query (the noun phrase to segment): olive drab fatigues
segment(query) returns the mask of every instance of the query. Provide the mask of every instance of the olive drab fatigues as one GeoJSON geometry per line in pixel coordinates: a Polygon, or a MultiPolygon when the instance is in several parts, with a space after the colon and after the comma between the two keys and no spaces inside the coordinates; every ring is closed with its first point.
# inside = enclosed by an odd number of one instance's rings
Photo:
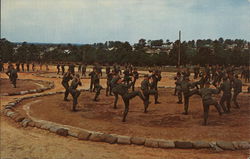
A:
{"type": "Polygon", "coordinates": [[[94,79],[94,88],[96,89],[96,93],[94,99],[94,101],[97,101],[98,96],[100,95],[100,90],[101,92],[102,86],[100,84],[100,75],[99,74],[95,74],[94,79]]]}
{"type": "Polygon", "coordinates": [[[113,93],[115,97],[114,104],[114,109],[118,108],[117,107],[118,97],[118,90],[116,88],[117,84],[118,86],[117,81],[121,78],[117,77],[113,77],[115,78],[112,78],[111,83],[111,90],[113,93]]]}
{"type": "Polygon", "coordinates": [[[17,70],[12,68],[9,68],[9,69],[6,73],[9,77],[10,80],[13,85],[14,88],[16,88],[16,81],[18,77],[17,72],[17,70]]]}
{"type": "Polygon", "coordinates": [[[61,73],[60,72],[60,66],[61,65],[57,64],[57,74],[61,73]]]}
{"type": "Polygon", "coordinates": [[[176,83],[175,81],[176,86],[175,89],[178,96],[178,103],[181,104],[182,102],[182,93],[181,84],[180,84],[182,80],[183,80],[181,76],[178,76],[174,79],[176,79],[176,83]]]}
{"type": "Polygon", "coordinates": [[[151,86],[151,90],[152,89],[158,90],[158,83],[161,79],[161,75],[159,75],[153,74],[151,77],[153,81],[151,86]]]}
{"type": "Polygon", "coordinates": [[[231,95],[232,86],[231,82],[228,80],[224,81],[223,82],[218,89],[223,91],[223,94],[220,100],[220,104],[222,107],[225,113],[226,112],[230,112],[231,105],[231,101],[232,93],[231,95]],[[225,107],[224,102],[226,102],[226,106],[228,107],[225,107]]]}
{"type": "Polygon", "coordinates": [[[64,74],[65,70],[65,65],[63,63],[61,66],[62,72],[62,76],[64,74]]]}
{"type": "Polygon", "coordinates": [[[192,95],[197,94],[197,90],[194,90],[190,91],[190,88],[194,88],[195,84],[196,83],[190,83],[187,81],[184,80],[179,83],[179,81],[178,84],[180,84],[181,88],[182,93],[183,91],[184,99],[184,114],[188,114],[189,103],[189,99],[192,95]]]}
{"type": "Polygon", "coordinates": [[[121,121],[125,122],[127,114],[128,114],[129,108],[129,103],[130,99],[135,98],[133,97],[139,96],[142,100],[144,103],[145,106],[145,100],[143,96],[140,91],[136,91],[128,92],[128,90],[132,85],[132,83],[128,84],[130,85],[122,84],[116,84],[116,85],[113,89],[113,90],[118,93],[117,94],[122,96],[123,101],[125,105],[124,113],[123,118],[123,120],[121,121]]]}
{"type": "Polygon", "coordinates": [[[133,71],[132,74],[134,78],[132,82],[133,83],[132,86],[132,91],[136,90],[135,89],[135,84],[137,79],[139,79],[139,73],[137,71],[133,71]]]}
{"type": "Polygon", "coordinates": [[[124,76],[124,82],[125,84],[129,84],[130,80],[131,80],[129,70],[127,69],[123,72],[124,76]]]}
{"type": "Polygon", "coordinates": [[[240,79],[236,78],[233,80],[233,87],[234,91],[233,96],[233,101],[236,107],[239,108],[239,105],[237,101],[237,96],[240,95],[238,94],[242,92],[242,81],[240,79]]]}
{"type": "Polygon", "coordinates": [[[214,105],[215,106],[217,110],[220,115],[222,114],[221,111],[220,105],[212,98],[212,94],[218,94],[219,92],[219,90],[217,89],[205,88],[203,88],[199,90],[199,94],[200,94],[202,99],[204,112],[204,125],[208,124],[207,123],[208,115],[209,111],[209,107],[210,105],[214,105]]]}
{"type": "Polygon", "coordinates": [[[156,104],[158,101],[158,91],[154,89],[150,89],[151,82],[150,84],[148,80],[143,80],[141,83],[141,89],[145,98],[146,105],[145,106],[144,112],[147,112],[147,108],[149,103],[149,97],[150,95],[154,95],[155,101],[156,104]]]}
{"type": "Polygon", "coordinates": [[[93,90],[94,84],[94,77],[96,73],[93,71],[89,73],[90,79],[91,77],[90,84],[90,92],[94,91],[96,89],[94,88],[93,90]]]}
{"type": "Polygon", "coordinates": [[[82,85],[80,81],[80,79],[74,78],[71,83],[70,88],[69,86],[69,91],[73,98],[73,105],[72,110],[75,111],[76,111],[76,106],[78,102],[77,101],[78,98],[81,93],[79,90],[77,90],[78,85],[82,86],[80,85],[82,85]]]}
{"type": "Polygon", "coordinates": [[[62,82],[61,83],[65,89],[64,101],[65,99],[66,101],[69,94],[69,83],[68,83],[72,78],[71,74],[68,72],[66,72],[63,76],[62,82]]]}
{"type": "Polygon", "coordinates": [[[107,72],[107,84],[106,82],[107,86],[106,91],[106,96],[111,95],[112,95],[111,91],[112,92],[111,82],[113,77],[113,75],[110,71],[108,74],[107,72]]]}

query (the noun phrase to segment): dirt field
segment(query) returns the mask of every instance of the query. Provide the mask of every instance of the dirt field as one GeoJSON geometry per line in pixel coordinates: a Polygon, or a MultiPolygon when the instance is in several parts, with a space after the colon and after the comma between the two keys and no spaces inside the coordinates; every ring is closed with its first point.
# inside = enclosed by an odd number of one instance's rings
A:
{"type": "MultiPolygon", "coordinates": [[[[234,109],[232,114],[219,117],[212,107],[209,119],[209,126],[205,127],[201,126],[202,116],[200,101],[199,97],[192,97],[191,102],[197,102],[197,105],[190,104],[190,115],[186,116],[180,115],[183,106],[174,104],[175,106],[169,110],[171,100],[176,102],[176,97],[171,97],[169,101],[166,98],[166,103],[164,108],[162,94],[160,97],[161,105],[157,105],[151,104],[149,110],[149,114],[144,114],[142,110],[142,102],[138,101],[138,106],[134,106],[131,102],[131,108],[126,123],[121,123],[121,118],[123,109],[123,105],[119,99],[118,110],[113,110],[112,107],[102,102],[97,102],[100,104],[91,105],[93,94],[87,93],[91,98],[84,100],[84,92],[79,98],[80,111],[72,114],[69,110],[72,101],[64,103],[62,100],[63,94],[53,97],[61,103],[56,105],[52,103],[53,107],[49,109],[54,109],[59,108],[58,111],[66,113],[60,117],[63,123],[66,116],[73,116],[84,122],[73,122],[88,128],[94,127],[88,122],[96,120],[100,124],[104,123],[107,124],[102,130],[108,129],[108,123],[112,126],[111,121],[117,125],[117,129],[106,131],[119,131],[119,127],[133,127],[127,130],[124,134],[134,133],[136,128],[138,133],[150,135],[142,131],[149,129],[147,123],[150,127],[155,124],[155,131],[152,135],[156,135],[158,130],[161,137],[166,133],[171,134],[171,132],[164,132],[163,129],[179,129],[180,133],[175,135],[192,134],[184,130],[188,127],[184,125],[194,123],[192,130],[203,129],[201,131],[208,136],[207,140],[212,140],[213,138],[226,136],[229,141],[229,133],[233,139],[241,139],[249,138],[248,134],[249,124],[241,119],[249,120],[249,108],[243,94],[240,98],[244,101],[241,100],[242,108],[239,110],[234,109]],[[109,113],[116,117],[103,120],[101,111],[104,111],[104,118],[109,113]],[[218,131],[225,126],[226,130],[222,133],[215,133],[209,135],[211,131],[218,131]],[[175,127],[168,123],[176,119],[176,123],[180,128],[175,127]],[[174,116],[174,119],[163,119],[167,116],[174,116]],[[209,133],[205,129],[211,130],[209,133]],[[62,103],[67,106],[61,106],[62,103]],[[93,115],[92,111],[97,113],[93,115]],[[242,112],[240,116],[238,112],[242,112]],[[159,113],[159,116],[154,115],[159,113]],[[243,130],[245,134],[241,133],[243,130]],[[141,131],[139,128],[143,128],[141,131]]],[[[130,146],[116,144],[112,145],[105,143],[98,143],[87,141],[82,141],[69,137],[62,137],[46,131],[35,128],[23,128],[18,125],[9,119],[1,115],[1,126],[0,133],[1,141],[0,158],[26,158],[49,159],[70,158],[74,159],[83,158],[91,158],[95,159],[106,158],[129,158],[133,159],[138,158],[153,158],[180,159],[184,158],[205,159],[226,159],[230,158],[245,159],[249,156],[249,151],[225,151],[218,153],[211,150],[203,150],[159,149],[147,148],[142,146],[128,145],[130,146]]],[[[55,88],[44,92],[54,92],[64,90],[60,83],[61,79],[42,78],[36,77],[28,73],[22,73],[18,76],[23,79],[30,79],[49,80],[55,82],[55,88]]],[[[13,97],[7,96],[1,98],[1,110],[3,105],[17,97],[21,97],[21,95],[13,97]]],[[[171,86],[173,82],[172,80],[163,78],[159,85],[171,86]]],[[[189,138],[200,138],[200,134],[193,130],[193,134],[189,138]]],[[[89,80],[82,80],[84,84],[82,88],[88,88],[89,84],[89,80]]],[[[45,115],[50,116],[43,106],[42,111],[46,111],[45,115]]],[[[105,79],[100,81],[105,87],[105,79]]],[[[0,73],[2,78],[7,78],[4,74],[0,73]]],[[[187,136],[182,136],[182,139],[188,139],[187,136]]],[[[137,98],[132,101],[137,103],[137,98]]],[[[101,99],[106,99],[106,97],[101,97],[101,99]]],[[[33,114],[36,115],[35,108],[33,114]]],[[[47,104],[49,101],[43,101],[47,104]]],[[[151,101],[154,99],[151,96],[151,101]]],[[[113,99],[113,97],[108,97],[109,98],[113,99]]]]}
{"type": "Polygon", "coordinates": [[[18,87],[14,88],[13,87],[13,86],[8,79],[0,79],[0,86],[1,86],[0,90],[0,94],[7,93],[11,93],[30,90],[41,88],[44,85],[40,82],[39,84],[39,82],[29,81],[25,81],[21,80],[23,81],[17,80],[16,82],[16,86],[18,87]]]}
{"type": "Polygon", "coordinates": [[[170,95],[173,93],[173,89],[160,89],[159,94],[161,95],[159,99],[162,103],[155,105],[153,101],[153,97],[151,97],[152,104],[150,105],[148,113],[143,113],[143,103],[138,97],[133,99],[130,103],[130,111],[128,115],[126,124],[121,122],[124,105],[121,98],[118,103],[118,109],[113,109],[113,105],[114,97],[106,97],[103,91],[99,102],[93,102],[92,100],[95,93],[83,92],[79,98],[78,113],[71,112],[72,101],[68,102],[63,101],[63,94],[37,98],[25,101],[19,104],[20,106],[17,107],[19,111],[24,111],[22,106],[28,103],[35,103],[30,105],[30,115],[35,118],[60,123],[66,125],[70,125],[87,129],[92,130],[123,135],[138,136],[176,140],[198,140],[217,141],[221,140],[228,141],[239,141],[244,140],[248,141],[250,138],[249,130],[250,132],[250,112],[249,97],[244,95],[239,98],[241,109],[232,109],[232,113],[219,116],[215,108],[211,106],[208,126],[202,126],[203,118],[203,110],[200,97],[198,95],[194,96],[190,99],[190,104],[189,115],[182,115],[183,109],[183,104],[176,104],[177,100],[177,97],[170,95]]]}

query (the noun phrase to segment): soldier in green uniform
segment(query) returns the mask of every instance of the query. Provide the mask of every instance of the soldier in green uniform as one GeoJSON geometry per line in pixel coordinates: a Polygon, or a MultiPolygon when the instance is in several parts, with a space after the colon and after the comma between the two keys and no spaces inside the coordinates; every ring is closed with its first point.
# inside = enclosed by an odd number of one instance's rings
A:
{"type": "Polygon", "coordinates": [[[223,83],[220,85],[219,90],[224,92],[223,93],[223,94],[220,100],[220,104],[222,107],[224,111],[225,112],[229,113],[230,112],[231,104],[231,100],[232,94],[231,96],[232,85],[231,81],[226,77],[223,78],[223,83]],[[226,102],[226,106],[228,107],[225,107],[224,103],[226,102]]]}
{"type": "Polygon", "coordinates": [[[110,72],[108,72],[108,74],[106,70],[107,77],[107,82],[106,95],[107,97],[108,95],[112,96],[111,83],[114,73],[114,71],[110,72]]]}
{"type": "Polygon", "coordinates": [[[119,73],[120,72],[116,73],[115,73],[111,81],[111,90],[115,98],[114,103],[114,109],[118,108],[117,107],[118,97],[119,99],[117,88],[116,90],[116,86],[119,84],[117,83],[120,78],[119,73]]]}
{"type": "Polygon", "coordinates": [[[16,81],[18,77],[17,72],[18,71],[14,68],[13,64],[6,73],[9,77],[10,80],[13,85],[14,88],[16,88],[16,81]]]}
{"type": "Polygon", "coordinates": [[[149,97],[150,95],[154,95],[155,100],[155,104],[159,104],[161,102],[158,102],[158,91],[154,89],[150,89],[150,86],[153,84],[149,82],[149,77],[148,75],[144,75],[144,79],[141,83],[141,89],[145,98],[146,103],[147,103],[144,108],[144,111],[146,114],[149,102],[149,97]]]}
{"type": "MultiPolygon", "coordinates": [[[[136,68],[135,67],[132,73],[133,78],[134,77],[133,79],[135,79],[131,82],[133,82],[132,89],[133,92],[135,89],[135,85],[136,81],[139,77],[139,73],[138,73],[136,68]]],[[[132,69],[132,68],[131,67],[131,69],[132,69]]]]}
{"type": "Polygon", "coordinates": [[[210,88],[210,83],[207,81],[204,88],[199,89],[199,95],[201,95],[203,105],[204,113],[204,125],[207,125],[208,114],[209,112],[209,107],[210,105],[214,105],[216,108],[220,116],[221,115],[222,115],[221,109],[219,104],[212,98],[212,94],[219,94],[219,90],[218,89],[214,89],[210,88]]]}
{"type": "Polygon", "coordinates": [[[180,72],[177,72],[177,76],[175,78],[176,82],[175,83],[176,85],[175,90],[175,95],[177,92],[178,98],[178,102],[176,103],[181,104],[182,104],[182,94],[181,85],[180,84],[182,80],[183,80],[180,72]]]}
{"type": "Polygon", "coordinates": [[[76,74],[73,79],[69,88],[69,91],[73,98],[73,104],[72,111],[77,111],[76,108],[77,102],[78,104],[77,100],[81,92],[78,90],[77,89],[78,85],[80,85],[81,87],[82,84],[80,80],[80,75],[78,74],[76,74]]]}
{"type": "Polygon", "coordinates": [[[69,94],[69,83],[68,82],[73,79],[73,75],[71,73],[69,69],[68,70],[63,76],[62,82],[61,83],[65,89],[64,101],[69,101],[67,98],[69,94]]]}
{"type": "Polygon", "coordinates": [[[126,117],[128,113],[129,109],[129,103],[131,99],[137,96],[139,96],[144,103],[144,108],[147,107],[148,104],[140,91],[135,91],[129,92],[128,89],[132,86],[132,82],[130,83],[128,84],[130,85],[123,84],[123,80],[121,79],[120,78],[117,82],[116,86],[113,88],[117,94],[121,96],[125,105],[124,113],[123,116],[123,120],[121,121],[125,122],[126,121],[126,117]]]}
{"type": "Polygon", "coordinates": [[[188,77],[184,77],[184,78],[181,82],[177,82],[177,85],[178,83],[181,87],[181,91],[183,92],[184,98],[184,110],[183,114],[186,115],[188,114],[189,103],[189,99],[192,95],[197,94],[198,90],[196,89],[191,91],[190,89],[195,87],[197,85],[196,82],[192,83],[189,82],[189,78],[188,77]]]}
{"type": "Polygon", "coordinates": [[[158,90],[158,83],[161,79],[162,78],[161,75],[160,71],[156,70],[152,72],[154,73],[148,78],[152,78],[153,82],[152,80],[151,90],[152,89],[158,90]]]}
{"type": "Polygon", "coordinates": [[[94,78],[96,73],[96,69],[94,67],[93,70],[89,73],[90,79],[90,90],[89,88],[90,92],[91,92],[95,90],[95,87],[93,90],[94,84],[94,78]]]}
{"type": "Polygon", "coordinates": [[[233,80],[233,87],[234,91],[233,96],[233,101],[236,107],[236,108],[240,108],[238,103],[237,100],[238,95],[242,92],[242,82],[238,77],[238,75],[235,75],[235,78],[233,80]]]}
{"type": "Polygon", "coordinates": [[[98,101],[98,97],[100,94],[100,90],[101,92],[102,86],[100,84],[100,79],[101,73],[100,72],[96,70],[96,72],[94,78],[94,87],[96,90],[95,96],[93,100],[94,101],[98,101]]]}

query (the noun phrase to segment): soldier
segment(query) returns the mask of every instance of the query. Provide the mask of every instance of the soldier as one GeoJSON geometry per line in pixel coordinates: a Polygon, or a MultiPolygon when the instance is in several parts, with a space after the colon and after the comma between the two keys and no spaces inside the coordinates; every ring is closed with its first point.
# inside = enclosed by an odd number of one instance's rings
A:
{"type": "Polygon", "coordinates": [[[242,91],[242,82],[238,77],[238,75],[235,75],[235,77],[233,81],[233,86],[234,92],[233,97],[233,101],[236,107],[236,108],[240,108],[238,102],[237,101],[237,97],[242,91]]]}
{"type": "Polygon", "coordinates": [[[65,66],[62,62],[61,66],[62,72],[62,76],[64,74],[65,70],[65,66]]]}
{"type": "Polygon", "coordinates": [[[89,88],[90,92],[91,92],[95,90],[95,88],[93,89],[94,84],[95,70],[94,68],[93,71],[90,72],[89,75],[91,79],[90,84],[90,90],[89,88]]]}
{"type": "Polygon", "coordinates": [[[78,67],[78,72],[81,72],[82,70],[82,64],[79,64],[78,67]]]}
{"type": "Polygon", "coordinates": [[[20,72],[20,63],[18,62],[17,61],[16,66],[17,72],[20,72]]]}
{"type": "Polygon", "coordinates": [[[194,79],[197,79],[200,71],[198,70],[200,70],[199,65],[196,65],[194,68],[194,79]]]}
{"type": "Polygon", "coordinates": [[[210,105],[214,105],[216,108],[220,116],[221,114],[222,116],[220,105],[212,98],[212,94],[218,94],[219,92],[219,90],[217,89],[212,89],[208,87],[210,87],[210,83],[207,81],[205,84],[205,88],[201,88],[199,91],[199,95],[201,95],[203,105],[204,113],[204,125],[207,125],[208,114],[209,112],[209,107],[210,105]]]}
{"type": "Polygon", "coordinates": [[[120,95],[122,96],[123,101],[125,105],[124,114],[123,113],[123,118],[122,122],[125,122],[126,121],[126,117],[128,113],[129,109],[129,101],[133,98],[137,96],[139,96],[144,103],[144,107],[147,107],[147,105],[146,101],[140,91],[136,91],[128,92],[128,89],[132,86],[132,82],[128,85],[122,83],[123,81],[124,80],[120,79],[117,81],[117,85],[112,89],[115,89],[115,93],[116,92],[120,95]]]}
{"type": "Polygon", "coordinates": [[[116,88],[116,86],[119,84],[117,83],[120,78],[119,74],[117,72],[116,74],[114,70],[114,74],[113,77],[111,81],[111,90],[113,93],[115,97],[114,105],[114,109],[118,108],[117,107],[118,97],[118,92],[116,88]]]}
{"type": "Polygon", "coordinates": [[[14,65],[10,66],[7,72],[6,73],[9,77],[10,80],[13,85],[14,88],[16,88],[16,79],[18,78],[17,71],[13,66],[14,65]]]}
{"type": "Polygon", "coordinates": [[[71,83],[70,88],[69,86],[69,91],[73,98],[73,106],[72,111],[77,111],[76,108],[77,102],[78,104],[77,100],[79,96],[81,93],[78,89],[77,91],[78,84],[79,85],[81,86],[82,84],[80,80],[80,75],[78,74],[76,74],[71,83]]]}
{"type": "Polygon", "coordinates": [[[231,98],[232,94],[231,96],[232,85],[230,81],[229,81],[227,77],[225,77],[223,78],[223,82],[220,86],[219,88],[220,92],[222,89],[223,93],[223,94],[220,100],[220,104],[222,107],[222,108],[224,111],[225,112],[229,113],[230,112],[231,104],[230,105],[231,101],[231,98]],[[227,109],[224,105],[224,102],[226,101],[226,103],[227,109]]]}
{"type": "Polygon", "coordinates": [[[29,62],[26,63],[27,72],[29,72],[29,68],[30,68],[29,62]]]}
{"type": "Polygon", "coordinates": [[[102,88],[102,86],[100,84],[100,73],[96,71],[98,70],[96,70],[94,78],[94,87],[96,91],[95,97],[94,97],[93,101],[98,101],[98,97],[102,88]]]}
{"type": "Polygon", "coordinates": [[[57,67],[57,74],[61,73],[60,72],[60,64],[58,62],[57,67]]]}
{"type": "Polygon", "coordinates": [[[35,63],[33,61],[32,66],[32,70],[34,73],[35,69],[35,63]]]}
{"type": "Polygon", "coordinates": [[[110,95],[111,97],[112,93],[112,88],[111,90],[112,86],[111,88],[111,83],[114,73],[114,71],[110,72],[107,74],[107,85],[106,92],[106,96],[110,95]]]}
{"type": "Polygon", "coordinates": [[[84,63],[82,66],[82,76],[86,76],[86,67],[87,67],[84,63]]]}
{"type": "Polygon", "coordinates": [[[161,75],[159,71],[157,70],[155,70],[151,76],[148,78],[152,78],[153,82],[152,81],[151,89],[159,90],[158,89],[158,83],[161,79],[161,75]]]}
{"type": "Polygon", "coordinates": [[[107,76],[110,72],[110,66],[106,66],[106,74],[107,76]]]}
{"type": "Polygon", "coordinates": [[[123,73],[124,75],[124,80],[123,80],[125,84],[127,84],[128,85],[131,80],[129,70],[126,68],[123,73]]]}
{"type": "Polygon", "coordinates": [[[49,66],[47,62],[46,65],[46,71],[49,71],[49,66]]]}
{"type": "Polygon", "coordinates": [[[23,73],[25,71],[24,67],[24,63],[21,64],[22,69],[23,73]]]}
{"type": "Polygon", "coordinates": [[[150,85],[154,84],[149,82],[149,77],[148,75],[144,75],[144,79],[141,83],[141,89],[145,98],[146,104],[144,108],[144,111],[146,114],[149,103],[149,97],[150,95],[154,95],[155,100],[155,104],[159,104],[161,102],[158,102],[158,91],[154,89],[150,89],[150,85]]]}
{"type": "Polygon", "coordinates": [[[72,75],[73,74],[74,76],[75,72],[75,69],[74,71],[75,66],[72,62],[69,66],[69,69],[72,75]]]}
{"type": "Polygon", "coordinates": [[[64,101],[70,101],[67,99],[69,92],[69,86],[68,82],[73,79],[73,75],[71,73],[69,69],[63,76],[63,78],[61,83],[65,89],[64,101]]]}
{"type": "Polygon", "coordinates": [[[132,83],[133,83],[132,87],[132,91],[136,90],[135,89],[135,84],[137,79],[139,79],[139,73],[138,73],[136,68],[135,67],[132,73],[134,81],[133,79],[132,83]]]}
{"type": "Polygon", "coordinates": [[[182,77],[184,78],[181,82],[177,82],[177,85],[178,83],[181,87],[181,91],[183,92],[184,98],[184,110],[183,114],[186,115],[188,115],[189,101],[189,99],[192,95],[197,94],[198,90],[197,89],[190,91],[191,88],[194,88],[197,83],[196,82],[192,83],[189,82],[189,78],[187,77],[182,77]]]}
{"type": "Polygon", "coordinates": [[[178,102],[176,103],[181,104],[182,104],[182,97],[181,84],[180,84],[182,80],[183,80],[180,72],[177,72],[177,76],[175,78],[176,82],[175,83],[176,85],[175,90],[175,95],[177,92],[178,98],[178,102]]]}

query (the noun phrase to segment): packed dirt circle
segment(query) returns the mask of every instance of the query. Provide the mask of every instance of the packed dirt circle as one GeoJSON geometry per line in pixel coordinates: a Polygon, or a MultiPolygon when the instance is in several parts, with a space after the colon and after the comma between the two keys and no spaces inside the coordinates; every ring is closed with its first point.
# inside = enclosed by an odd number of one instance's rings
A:
{"type": "MultiPolygon", "coordinates": [[[[132,135],[166,139],[199,140],[211,141],[220,140],[230,141],[241,140],[249,140],[249,120],[249,95],[242,93],[238,99],[242,109],[232,109],[232,113],[219,116],[213,107],[211,107],[207,127],[202,126],[203,116],[203,111],[200,96],[193,96],[190,100],[189,115],[182,115],[183,109],[183,104],[177,104],[177,97],[173,95],[173,88],[159,88],[159,100],[162,104],[156,105],[153,102],[153,97],[150,98],[151,103],[147,113],[143,112],[143,102],[137,97],[131,101],[129,113],[125,123],[121,122],[124,105],[120,97],[118,103],[118,109],[113,109],[113,96],[106,97],[104,89],[101,93],[99,102],[92,102],[94,94],[86,91],[82,92],[78,100],[77,112],[71,112],[72,100],[70,95],[70,102],[63,101],[63,94],[35,98],[26,100],[17,105],[16,109],[21,113],[26,114],[27,112],[23,108],[26,104],[31,103],[29,112],[32,117],[81,128],[109,133],[114,133],[122,135],[132,135]]],[[[218,158],[246,158],[249,154],[248,150],[232,151],[226,151],[219,153],[214,152],[211,150],[181,150],[177,149],[169,150],[148,148],[132,145],[112,145],[105,143],[97,143],[89,141],[79,141],[70,137],[61,137],[37,128],[23,128],[19,126],[5,117],[1,116],[1,157],[22,158],[28,157],[51,158],[58,158],[53,154],[61,154],[61,158],[80,158],[84,157],[91,158],[165,158],[218,158]],[[44,149],[40,147],[48,147],[44,149]]],[[[49,80],[55,82],[55,88],[44,92],[55,92],[64,90],[61,84],[61,79],[55,78],[38,77],[28,73],[20,73],[20,79],[30,79],[49,80]]],[[[160,81],[159,86],[173,87],[174,83],[173,77],[174,73],[162,73],[167,76],[160,81]]],[[[30,95],[19,95],[15,97],[1,97],[1,107],[15,98],[30,95]]],[[[89,79],[82,79],[83,84],[80,88],[89,89],[89,79]]],[[[104,87],[107,81],[102,79],[101,83],[104,87]]],[[[136,83],[140,84],[141,79],[136,83]]],[[[4,74],[0,76],[6,78],[4,74]]],[[[245,92],[246,87],[242,88],[245,92]]]]}

